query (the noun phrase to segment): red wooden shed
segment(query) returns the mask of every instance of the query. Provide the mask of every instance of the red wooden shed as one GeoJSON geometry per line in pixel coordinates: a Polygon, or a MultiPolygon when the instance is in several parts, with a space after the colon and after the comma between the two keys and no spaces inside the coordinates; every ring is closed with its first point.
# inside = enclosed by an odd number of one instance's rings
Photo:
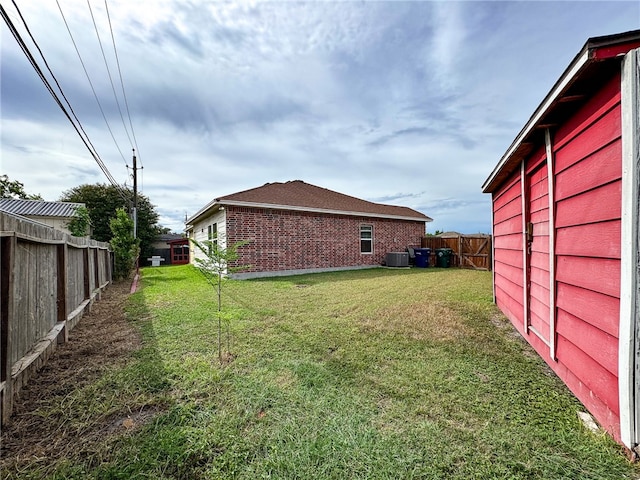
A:
{"type": "Polygon", "coordinates": [[[603,427],[628,448],[635,449],[640,442],[640,286],[638,282],[639,260],[640,107],[639,102],[640,68],[640,34],[639,30],[625,33],[589,39],[535,111],[483,185],[483,192],[492,194],[494,249],[493,255],[494,295],[496,303],[524,337],[567,385],[603,427]]]}

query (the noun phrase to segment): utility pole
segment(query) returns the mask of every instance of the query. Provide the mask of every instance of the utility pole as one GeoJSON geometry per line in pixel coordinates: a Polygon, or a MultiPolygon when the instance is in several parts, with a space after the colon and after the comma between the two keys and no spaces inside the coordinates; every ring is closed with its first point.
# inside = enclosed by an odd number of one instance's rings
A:
{"type": "Polygon", "coordinates": [[[137,164],[135,152],[135,149],[133,149],[133,210],[132,208],[134,226],[133,227],[133,236],[137,241],[137,164]]]}

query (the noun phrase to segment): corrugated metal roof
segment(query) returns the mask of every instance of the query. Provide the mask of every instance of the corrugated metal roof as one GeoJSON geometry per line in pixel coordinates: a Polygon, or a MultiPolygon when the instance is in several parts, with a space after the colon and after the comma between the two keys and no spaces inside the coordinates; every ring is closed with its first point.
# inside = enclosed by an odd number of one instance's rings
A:
{"type": "Polygon", "coordinates": [[[408,219],[427,222],[433,220],[422,213],[406,207],[374,203],[303,182],[299,179],[282,183],[278,182],[268,183],[263,186],[217,198],[194,215],[187,223],[190,223],[215,205],[251,205],[263,207],[270,205],[279,208],[289,207],[298,210],[321,211],[351,215],[363,214],[367,216],[377,216],[388,218],[408,219]]]}
{"type": "Polygon", "coordinates": [[[78,208],[84,206],[84,203],[59,202],[52,202],[36,200],[30,200],[2,198],[0,201],[0,210],[10,213],[25,216],[52,217],[66,218],[74,216],[78,208]]]}

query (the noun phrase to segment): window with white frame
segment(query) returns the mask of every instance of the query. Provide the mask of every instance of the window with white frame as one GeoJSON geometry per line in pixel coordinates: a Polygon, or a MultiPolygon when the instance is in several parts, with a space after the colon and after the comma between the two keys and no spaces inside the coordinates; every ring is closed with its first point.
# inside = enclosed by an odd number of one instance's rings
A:
{"type": "Polygon", "coordinates": [[[366,254],[373,253],[373,225],[366,225],[362,224],[364,225],[360,225],[360,249],[361,253],[366,254]]]}
{"type": "Polygon", "coordinates": [[[209,254],[213,253],[212,252],[212,246],[215,245],[217,246],[218,242],[217,235],[217,223],[214,223],[208,226],[208,234],[207,238],[212,244],[209,249],[209,254]]]}

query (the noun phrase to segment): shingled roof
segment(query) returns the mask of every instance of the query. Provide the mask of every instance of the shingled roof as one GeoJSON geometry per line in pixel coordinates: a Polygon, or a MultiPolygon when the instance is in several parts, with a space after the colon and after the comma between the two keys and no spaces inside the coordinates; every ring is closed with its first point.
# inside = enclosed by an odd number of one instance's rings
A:
{"type": "Polygon", "coordinates": [[[187,223],[191,224],[195,220],[213,207],[228,205],[317,212],[324,213],[398,219],[431,222],[431,218],[411,208],[391,205],[381,204],[371,202],[306,183],[300,180],[293,181],[268,183],[262,186],[221,197],[215,199],[189,219],[187,223]]]}
{"type": "Polygon", "coordinates": [[[76,210],[84,205],[83,203],[61,202],[53,202],[37,200],[14,199],[8,198],[0,198],[0,210],[8,213],[25,216],[67,218],[75,216],[76,210]]]}

